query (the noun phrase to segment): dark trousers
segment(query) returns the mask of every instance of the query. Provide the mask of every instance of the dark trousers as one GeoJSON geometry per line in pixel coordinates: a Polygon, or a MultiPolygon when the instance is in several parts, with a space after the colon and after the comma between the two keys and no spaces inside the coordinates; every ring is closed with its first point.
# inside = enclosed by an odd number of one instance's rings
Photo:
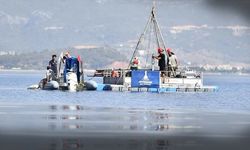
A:
{"type": "Polygon", "coordinates": [[[166,67],[164,66],[159,66],[159,70],[161,71],[161,76],[165,76],[166,74],[166,67]]]}

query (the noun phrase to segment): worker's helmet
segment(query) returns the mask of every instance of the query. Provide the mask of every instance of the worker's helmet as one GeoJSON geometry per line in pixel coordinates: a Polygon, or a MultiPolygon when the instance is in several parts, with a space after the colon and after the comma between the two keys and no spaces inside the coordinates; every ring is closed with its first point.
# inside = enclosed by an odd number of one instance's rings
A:
{"type": "Polygon", "coordinates": [[[166,50],[169,55],[171,52],[171,48],[167,48],[166,50]]]}
{"type": "Polygon", "coordinates": [[[158,48],[158,53],[161,53],[163,51],[162,48],[158,48]]]}

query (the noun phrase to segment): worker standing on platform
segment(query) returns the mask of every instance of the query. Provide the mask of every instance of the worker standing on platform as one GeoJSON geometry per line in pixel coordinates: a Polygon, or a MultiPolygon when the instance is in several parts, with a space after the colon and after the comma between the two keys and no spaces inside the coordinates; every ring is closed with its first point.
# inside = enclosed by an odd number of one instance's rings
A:
{"type": "Polygon", "coordinates": [[[165,58],[165,54],[164,54],[162,49],[160,48],[158,48],[158,54],[160,55],[156,56],[154,56],[152,57],[158,60],[159,71],[160,70],[161,71],[161,75],[164,76],[165,76],[166,67],[165,58]]]}
{"type": "Polygon", "coordinates": [[[138,57],[134,57],[133,62],[132,60],[131,70],[138,70],[139,68],[139,61],[138,57]]]}
{"type": "Polygon", "coordinates": [[[169,66],[171,67],[171,71],[172,71],[174,78],[176,75],[176,71],[178,67],[177,57],[176,56],[173,52],[170,52],[169,55],[169,66]]]}

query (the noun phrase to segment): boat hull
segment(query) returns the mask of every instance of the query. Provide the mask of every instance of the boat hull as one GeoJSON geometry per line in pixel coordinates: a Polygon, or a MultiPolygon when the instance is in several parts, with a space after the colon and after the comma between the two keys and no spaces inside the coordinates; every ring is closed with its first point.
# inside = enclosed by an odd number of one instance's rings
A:
{"type": "Polygon", "coordinates": [[[42,89],[45,90],[58,90],[59,88],[59,83],[56,81],[51,81],[47,83],[46,83],[42,89]]]}

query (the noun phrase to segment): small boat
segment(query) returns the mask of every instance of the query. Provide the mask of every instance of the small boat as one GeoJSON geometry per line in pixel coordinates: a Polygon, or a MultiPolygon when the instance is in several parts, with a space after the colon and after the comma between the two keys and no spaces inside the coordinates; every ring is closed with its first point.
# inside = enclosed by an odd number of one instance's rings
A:
{"type": "Polygon", "coordinates": [[[33,89],[52,90],[61,90],[76,91],[80,91],[85,89],[84,84],[84,82],[83,65],[79,55],[76,59],[76,57],[73,57],[65,58],[63,52],[62,52],[59,57],[58,61],[59,63],[57,69],[58,67],[58,75],[55,77],[53,77],[47,81],[48,79],[45,78],[40,81],[38,85],[32,85],[27,89],[33,89]]]}

